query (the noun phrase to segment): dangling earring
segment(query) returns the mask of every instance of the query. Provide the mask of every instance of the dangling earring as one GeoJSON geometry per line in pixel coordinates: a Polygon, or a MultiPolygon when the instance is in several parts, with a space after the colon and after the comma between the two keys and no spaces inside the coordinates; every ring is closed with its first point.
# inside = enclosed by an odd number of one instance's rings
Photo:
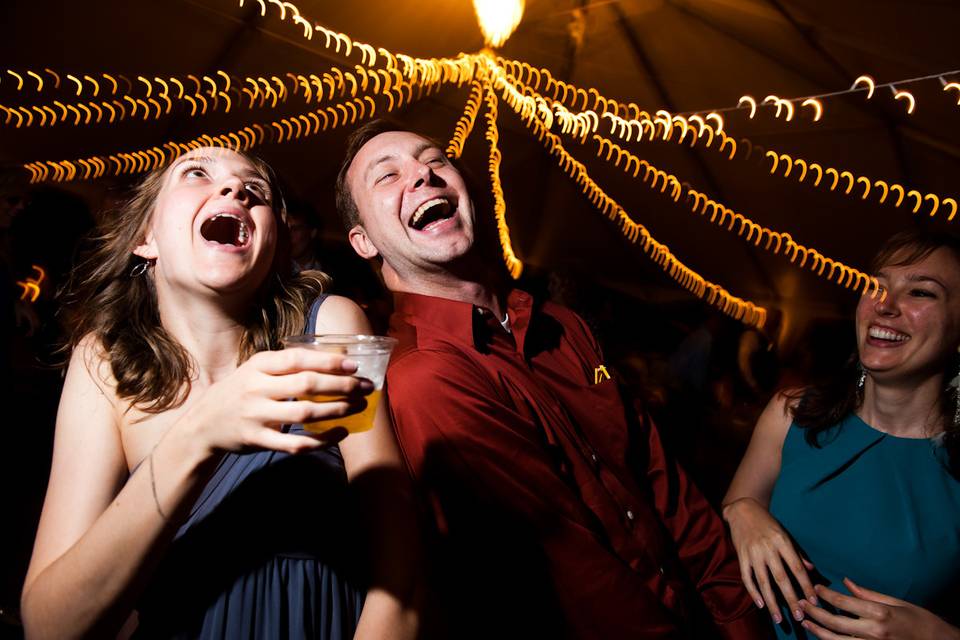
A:
{"type": "Polygon", "coordinates": [[[957,375],[948,383],[948,387],[953,391],[955,402],[955,411],[953,419],[953,426],[955,430],[960,428],[960,371],[959,369],[957,375]]]}
{"type": "Polygon", "coordinates": [[[858,368],[860,372],[857,384],[857,393],[862,396],[865,384],[866,376],[866,372],[862,365],[858,363],[858,368]]]}
{"type": "Polygon", "coordinates": [[[136,278],[144,274],[148,269],[151,265],[151,261],[145,260],[133,266],[129,274],[131,278],[136,278]]]}

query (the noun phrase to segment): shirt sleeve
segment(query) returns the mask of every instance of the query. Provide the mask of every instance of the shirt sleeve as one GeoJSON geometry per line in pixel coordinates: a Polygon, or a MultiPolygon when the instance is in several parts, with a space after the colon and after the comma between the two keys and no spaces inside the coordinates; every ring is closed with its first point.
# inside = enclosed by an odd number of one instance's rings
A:
{"type": "MultiPolygon", "coordinates": [[[[668,612],[638,576],[626,566],[592,530],[593,516],[577,497],[575,489],[556,472],[550,451],[533,422],[516,412],[499,395],[488,374],[464,356],[455,353],[418,351],[406,355],[391,366],[388,379],[391,411],[403,453],[410,470],[432,503],[441,537],[475,540],[475,549],[486,551],[484,564],[509,563],[499,576],[504,588],[512,581],[524,581],[542,567],[542,581],[533,581],[532,589],[553,590],[569,631],[578,637],[611,638],[644,636],[675,637],[679,635],[668,612]]],[[[480,616],[498,615],[488,596],[480,616]]],[[[490,566],[475,567],[478,576],[491,570],[490,566]]],[[[460,554],[474,553],[460,547],[460,554]]]]}
{"type": "Polygon", "coordinates": [[[646,430],[648,451],[646,478],[652,488],[655,505],[663,523],[676,544],[679,557],[697,588],[719,631],[725,638],[770,638],[770,623],[755,606],[743,586],[736,554],[722,520],[706,500],[680,465],[665,452],[656,426],[648,416],[641,415],[641,427],[646,430]]]}

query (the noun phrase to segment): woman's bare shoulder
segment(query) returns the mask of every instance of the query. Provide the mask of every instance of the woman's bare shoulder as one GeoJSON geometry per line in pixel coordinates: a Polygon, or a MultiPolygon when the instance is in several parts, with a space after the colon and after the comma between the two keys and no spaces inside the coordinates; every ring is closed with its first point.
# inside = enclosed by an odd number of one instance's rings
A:
{"type": "Polygon", "coordinates": [[[336,295],[330,295],[324,301],[320,308],[314,329],[316,334],[333,333],[369,333],[371,329],[365,313],[360,306],[347,297],[336,295]]]}

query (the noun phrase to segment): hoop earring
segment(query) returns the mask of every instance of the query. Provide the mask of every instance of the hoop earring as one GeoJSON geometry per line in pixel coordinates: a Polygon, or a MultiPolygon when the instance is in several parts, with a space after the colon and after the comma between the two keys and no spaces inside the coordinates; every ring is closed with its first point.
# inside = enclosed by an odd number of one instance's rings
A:
{"type": "Polygon", "coordinates": [[[143,261],[133,266],[129,274],[131,278],[136,278],[143,275],[148,269],[152,265],[150,261],[143,261]]]}
{"type": "Polygon", "coordinates": [[[863,394],[865,384],[866,376],[866,372],[862,365],[858,363],[858,368],[860,372],[857,384],[857,393],[861,395],[863,394]]]}

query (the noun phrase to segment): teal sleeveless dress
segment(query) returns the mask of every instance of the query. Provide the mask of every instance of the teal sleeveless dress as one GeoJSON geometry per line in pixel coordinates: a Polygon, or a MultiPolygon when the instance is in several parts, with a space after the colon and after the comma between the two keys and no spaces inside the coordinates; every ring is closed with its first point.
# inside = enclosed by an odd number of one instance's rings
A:
{"type": "MultiPolygon", "coordinates": [[[[781,470],[771,497],[770,512],[793,537],[798,549],[816,566],[811,579],[844,594],[849,593],[842,582],[845,576],[862,586],[926,608],[956,623],[960,605],[960,481],[952,477],[945,466],[946,452],[940,445],[940,439],[915,439],[892,436],[872,428],[855,415],[850,415],[837,425],[819,434],[820,449],[806,443],[804,430],[792,423],[783,444],[781,470]]],[[[784,622],[777,626],[778,638],[808,638],[807,634],[793,618],[786,606],[781,606],[784,622]]]]}

